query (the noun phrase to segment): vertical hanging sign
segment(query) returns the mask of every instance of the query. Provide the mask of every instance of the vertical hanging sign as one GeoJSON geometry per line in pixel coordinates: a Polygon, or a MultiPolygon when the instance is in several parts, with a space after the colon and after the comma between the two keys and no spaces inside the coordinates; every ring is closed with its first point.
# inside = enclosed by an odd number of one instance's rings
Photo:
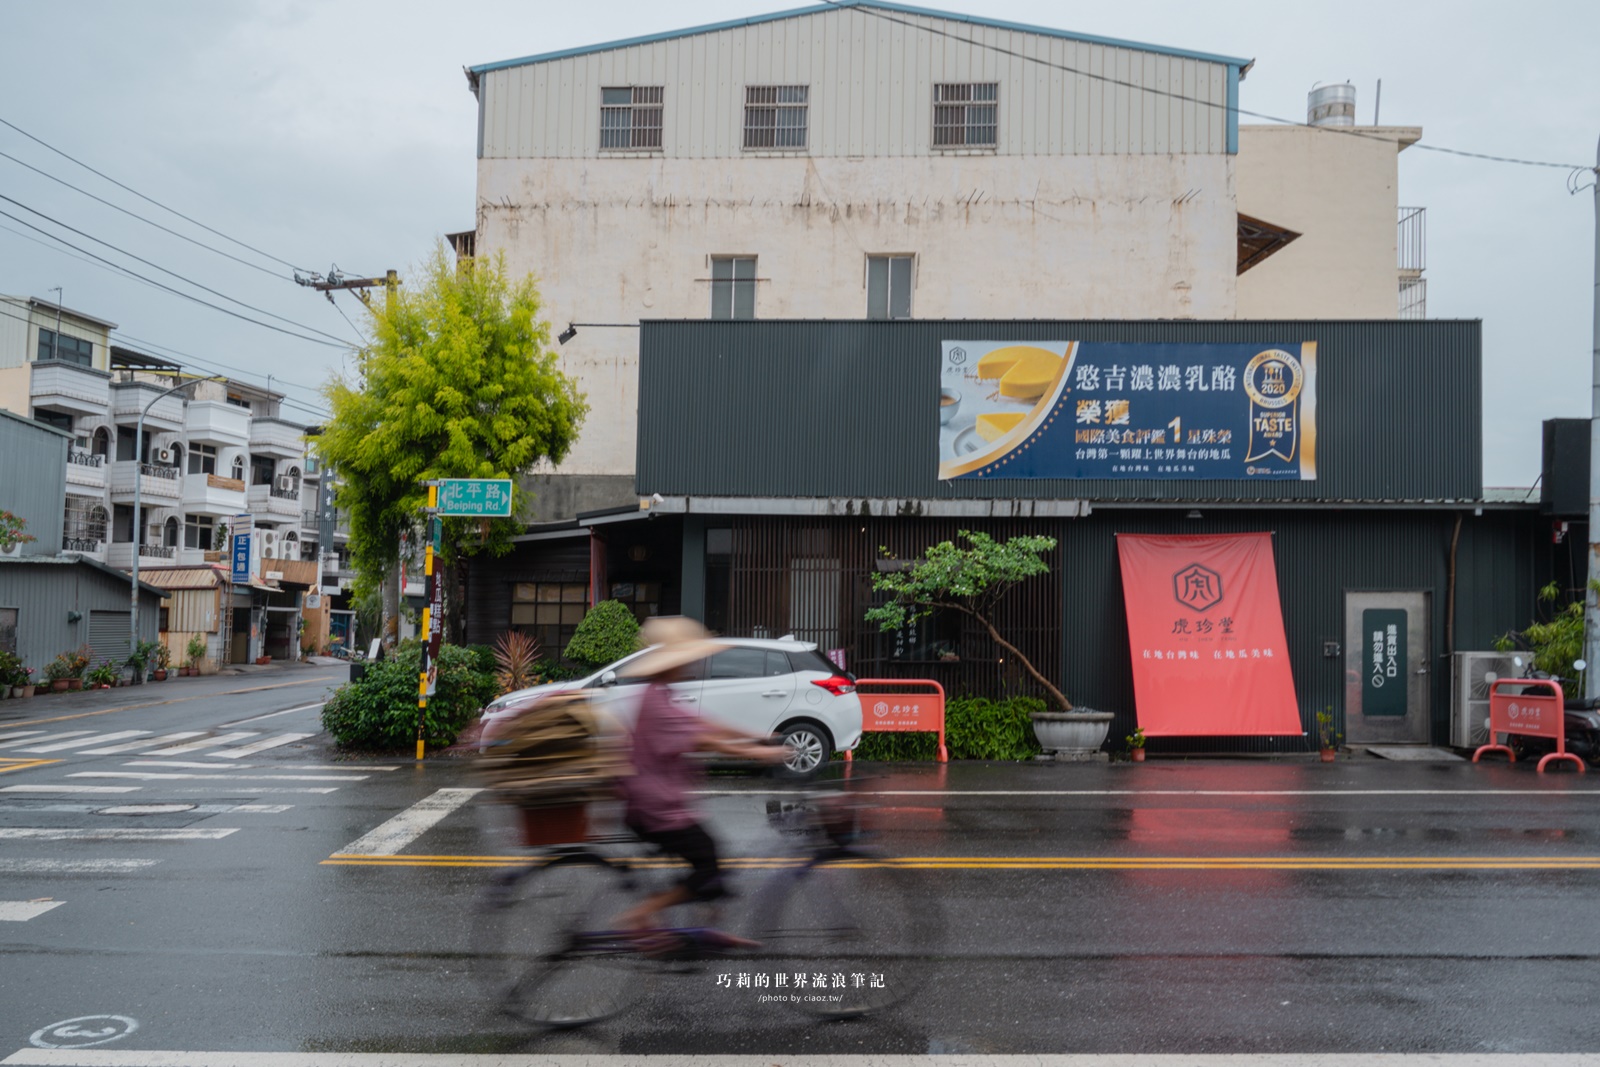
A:
{"type": "Polygon", "coordinates": [[[1270,533],[1205,536],[1118,535],[1139,726],[1150,736],[1262,736],[1303,734],[1288,656],[1270,533]]]}
{"type": "Polygon", "coordinates": [[[1409,675],[1406,659],[1407,639],[1407,612],[1403,609],[1367,609],[1362,612],[1363,657],[1361,713],[1365,716],[1403,717],[1406,713],[1409,675]]]}

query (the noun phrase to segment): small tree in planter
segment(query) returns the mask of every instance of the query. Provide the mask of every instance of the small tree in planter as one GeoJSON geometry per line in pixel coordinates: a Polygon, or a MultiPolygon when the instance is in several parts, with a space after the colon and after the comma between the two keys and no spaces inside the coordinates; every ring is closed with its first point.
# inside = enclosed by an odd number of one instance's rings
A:
{"type": "MultiPolygon", "coordinates": [[[[1039,535],[1022,535],[1000,542],[981,532],[959,531],[967,545],[946,541],[930,547],[921,558],[873,575],[873,590],[889,594],[888,602],[866,612],[865,619],[886,631],[898,629],[941,610],[955,611],[978,622],[994,642],[1011,657],[1043,688],[1058,710],[1031,715],[1041,745],[1050,750],[1096,750],[1102,744],[1112,715],[1074,707],[1059,687],[1046,677],[1016,646],[1003,637],[994,621],[1000,601],[1014,586],[1050,571],[1042,555],[1056,548],[1055,538],[1039,535]]],[[[884,556],[894,558],[885,547],[884,556]]]]}
{"type": "Polygon", "coordinates": [[[186,670],[188,674],[193,675],[198,674],[200,666],[206,655],[206,643],[204,638],[198,634],[193,634],[186,646],[186,670]]]}
{"type": "Polygon", "coordinates": [[[609,600],[600,602],[588,611],[577,627],[563,654],[569,659],[595,668],[603,666],[638,650],[638,623],[628,606],[618,601],[609,600]]]}
{"type": "Polygon", "coordinates": [[[155,667],[152,673],[155,681],[162,681],[166,679],[171,656],[170,650],[166,643],[164,641],[156,643],[153,654],[155,667]]]}

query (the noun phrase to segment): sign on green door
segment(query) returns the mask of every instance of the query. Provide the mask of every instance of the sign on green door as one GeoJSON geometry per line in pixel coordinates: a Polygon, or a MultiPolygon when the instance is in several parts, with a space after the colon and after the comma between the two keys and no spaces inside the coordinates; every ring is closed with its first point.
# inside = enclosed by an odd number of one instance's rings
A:
{"type": "Polygon", "coordinates": [[[512,513],[512,483],[510,479],[441,479],[438,484],[438,501],[437,514],[444,516],[483,517],[510,517],[512,513]]]}
{"type": "Polygon", "coordinates": [[[1367,609],[1362,612],[1363,656],[1362,713],[1366,716],[1387,716],[1402,717],[1406,714],[1409,673],[1407,669],[1407,612],[1402,609],[1367,609]]]}

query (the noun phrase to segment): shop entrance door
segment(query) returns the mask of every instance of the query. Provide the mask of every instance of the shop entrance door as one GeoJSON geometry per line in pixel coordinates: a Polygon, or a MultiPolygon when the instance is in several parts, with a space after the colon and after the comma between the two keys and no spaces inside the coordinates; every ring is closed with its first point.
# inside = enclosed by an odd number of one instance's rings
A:
{"type": "Polygon", "coordinates": [[[1431,699],[1431,595],[1425,591],[1347,592],[1345,595],[1346,741],[1350,743],[1430,743],[1431,699]]]}

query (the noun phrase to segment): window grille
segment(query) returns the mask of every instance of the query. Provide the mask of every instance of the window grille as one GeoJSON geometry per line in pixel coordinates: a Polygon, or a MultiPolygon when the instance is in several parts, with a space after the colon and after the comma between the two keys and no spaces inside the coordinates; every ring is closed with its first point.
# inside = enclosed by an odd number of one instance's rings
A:
{"type": "Polygon", "coordinates": [[[960,84],[935,84],[934,91],[933,143],[937,147],[994,147],[997,143],[997,115],[998,83],[964,83],[960,84]]]}
{"type": "Polygon", "coordinates": [[[64,517],[64,535],[66,540],[85,543],[90,546],[81,550],[94,551],[106,538],[108,515],[103,505],[95,504],[81,497],[67,496],[64,517]]]}
{"type": "Polygon", "coordinates": [[[746,86],[743,146],[747,149],[804,149],[807,145],[809,86],[746,86]]]}
{"type": "Polygon", "coordinates": [[[756,282],[756,257],[712,257],[712,301],[711,318],[715,320],[738,319],[753,319],[756,282]]]}
{"type": "Polygon", "coordinates": [[[511,628],[534,636],[549,656],[558,656],[572,638],[587,609],[588,601],[588,585],[584,581],[566,582],[515,582],[512,589],[511,628]]]}
{"type": "Polygon", "coordinates": [[[602,89],[600,144],[602,150],[659,149],[662,145],[663,105],[663,88],[659,86],[635,86],[602,89]]]}
{"type": "Polygon", "coordinates": [[[911,319],[911,297],[913,274],[913,257],[909,255],[869,255],[867,259],[868,319],[911,319]]]}

